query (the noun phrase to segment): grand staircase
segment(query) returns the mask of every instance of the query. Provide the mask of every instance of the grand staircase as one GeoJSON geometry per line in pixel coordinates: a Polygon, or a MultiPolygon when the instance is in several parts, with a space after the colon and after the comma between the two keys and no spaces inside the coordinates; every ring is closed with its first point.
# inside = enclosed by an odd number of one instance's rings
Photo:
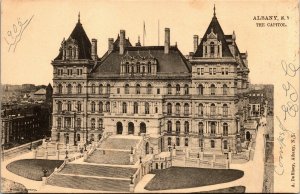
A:
{"type": "Polygon", "coordinates": [[[131,180],[131,176],[135,174],[138,170],[134,164],[137,160],[137,157],[134,157],[134,162],[130,164],[130,158],[131,148],[135,148],[139,146],[142,140],[142,137],[130,136],[111,136],[104,140],[85,161],[76,161],[66,164],[62,170],[53,174],[48,178],[47,183],[49,185],[71,188],[75,189],[103,191],[114,192],[129,192],[129,187],[131,180]]]}

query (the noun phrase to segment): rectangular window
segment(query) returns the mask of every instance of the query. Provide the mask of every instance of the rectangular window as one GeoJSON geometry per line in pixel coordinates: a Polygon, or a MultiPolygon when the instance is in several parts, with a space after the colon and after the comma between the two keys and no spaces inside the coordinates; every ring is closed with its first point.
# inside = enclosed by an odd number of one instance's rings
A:
{"type": "Polygon", "coordinates": [[[117,88],[117,94],[120,94],[120,88],[117,88]]]}
{"type": "Polygon", "coordinates": [[[222,74],[223,76],[225,73],[225,72],[224,68],[221,68],[222,74]]]}
{"type": "Polygon", "coordinates": [[[227,68],[225,68],[225,74],[228,75],[229,71],[229,69],[227,68]]]}
{"type": "Polygon", "coordinates": [[[209,74],[212,75],[212,68],[209,68],[209,74]]]}
{"type": "Polygon", "coordinates": [[[200,75],[200,68],[197,68],[197,74],[200,75]]]}
{"type": "Polygon", "coordinates": [[[213,68],[213,75],[216,75],[216,68],[213,68]]]}
{"type": "Polygon", "coordinates": [[[68,69],[67,72],[67,73],[69,76],[72,75],[72,69],[68,69]]]}
{"type": "Polygon", "coordinates": [[[157,94],[160,94],[160,89],[157,89],[157,94]]]}
{"type": "Polygon", "coordinates": [[[201,68],[201,75],[204,75],[204,68],[201,68]]]}

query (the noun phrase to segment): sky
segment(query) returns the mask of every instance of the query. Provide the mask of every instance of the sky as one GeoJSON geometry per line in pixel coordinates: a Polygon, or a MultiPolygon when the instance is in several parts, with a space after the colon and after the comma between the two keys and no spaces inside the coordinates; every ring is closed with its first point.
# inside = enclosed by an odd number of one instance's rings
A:
{"type": "Polygon", "coordinates": [[[276,81],[276,67],[280,65],[281,60],[289,55],[292,60],[298,51],[288,48],[289,37],[296,37],[298,32],[294,30],[296,17],[295,12],[296,4],[288,1],[275,1],[278,3],[270,3],[270,1],[167,1],[160,0],[146,1],[79,1],[75,0],[69,1],[51,0],[24,0],[20,1],[14,0],[6,0],[2,1],[1,16],[1,80],[2,84],[22,84],[26,83],[43,84],[52,83],[52,69],[51,62],[58,54],[60,44],[64,37],[68,38],[77,22],[79,11],[81,22],[90,40],[95,37],[98,41],[98,55],[101,57],[108,47],[108,38],[116,38],[121,28],[126,30],[126,37],[129,37],[132,44],[136,43],[139,36],[143,35],[143,22],[145,22],[146,32],[145,45],[158,45],[158,30],[160,37],[159,45],[164,45],[164,27],[170,28],[171,34],[171,46],[176,43],[184,55],[193,50],[193,35],[196,34],[202,37],[206,30],[213,16],[213,7],[215,3],[217,17],[225,34],[232,34],[234,29],[237,38],[236,41],[241,52],[247,51],[250,71],[250,82],[255,83],[272,83],[276,81]],[[287,15],[291,18],[287,22],[288,28],[257,28],[253,17],[258,15],[287,15]],[[9,50],[8,31],[14,31],[14,25],[18,26],[18,21],[24,22],[32,18],[24,30],[15,50],[9,50]]]}

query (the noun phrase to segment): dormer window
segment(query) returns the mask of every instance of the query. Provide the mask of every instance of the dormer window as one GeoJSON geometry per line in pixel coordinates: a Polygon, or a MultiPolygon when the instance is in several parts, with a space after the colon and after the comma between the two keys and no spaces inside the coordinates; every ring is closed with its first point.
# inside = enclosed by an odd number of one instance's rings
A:
{"type": "Polygon", "coordinates": [[[210,45],[210,52],[211,56],[213,56],[215,52],[214,43],[215,42],[211,42],[210,45]]]}

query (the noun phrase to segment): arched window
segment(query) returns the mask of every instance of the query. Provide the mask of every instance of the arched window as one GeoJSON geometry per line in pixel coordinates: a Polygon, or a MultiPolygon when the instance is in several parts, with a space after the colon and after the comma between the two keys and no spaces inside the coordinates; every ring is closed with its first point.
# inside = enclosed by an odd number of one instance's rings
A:
{"type": "Polygon", "coordinates": [[[78,84],[77,89],[77,93],[80,94],[82,93],[82,88],[81,84],[78,84]]]}
{"type": "Polygon", "coordinates": [[[127,104],[124,102],[123,101],[122,108],[123,113],[127,113],[127,104]]]}
{"type": "Polygon", "coordinates": [[[211,140],[211,148],[215,148],[215,141],[213,140],[211,140]]]}
{"type": "Polygon", "coordinates": [[[61,112],[62,110],[62,103],[63,102],[59,101],[57,103],[57,108],[58,112],[61,112]]]}
{"type": "Polygon", "coordinates": [[[148,84],[147,87],[147,94],[151,94],[152,92],[152,88],[151,84],[148,84]]]}
{"type": "Polygon", "coordinates": [[[145,66],[142,66],[142,73],[145,73],[145,66]]]}
{"type": "Polygon", "coordinates": [[[169,121],[167,123],[167,132],[171,133],[172,131],[172,123],[173,122],[169,121]]]}
{"type": "Polygon", "coordinates": [[[180,133],[180,121],[176,121],[176,133],[180,133]]]}
{"type": "Polygon", "coordinates": [[[199,135],[203,135],[204,133],[204,126],[202,122],[199,122],[198,125],[199,131],[199,135]]]}
{"type": "Polygon", "coordinates": [[[216,113],[216,107],[214,103],[212,103],[210,107],[210,113],[213,117],[216,113]]]}
{"type": "Polygon", "coordinates": [[[171,146],[172,142],[171,141],[171,137],[168,137],[168,146],[171,146]]]}
{"type": "Polygon", "coordinates": [[[180,146],[180,138],[178,136],[176,139],[176,146],[180,146]]]}
{"type": "Polygon", "coordinates": [[[138,83],[136,86],[136,94],[140,94],[140,85],[138,83]]]}
{"type": "Polygon", "coordinates": [[[72,92],[72,85],[70,84],[68,84],[67,89],[68,94],[71,94],[72,92]]]}
{"type": "Polygon", "coordinates": [[[60,117],[58,117],[57,120],[57,129],[61,129],[62,123],[62,121],[60,117]]]}
{"type": "Polygon", "coordinates": [[[126,84],[125,87],[125,94],[129,94],[129,84],[126,84]]]}
{"type": "Polygon", "coordinates": [[[225,123],[223,125],[223,134],[224,136],[228,136],[228,125],[229,124],[225,123]]]}
{"type": "Polygon", "coordinates": [[[199,116],[203,116],[204,112],[204,108],[202,103],[200,103],[198,107],[198,112],[199,116]]]}
{"type": "Polygon", "coordinates": [[[228,88],[226,84],[224,84],[223,87],[223,95],[227,95],[228,93],[228,88]]]}
{"type": "Polygon", "coordinates": [[[103,94],[103,85],[101,83],[99,86],[99,94],[103,94]]]}
{"type": "Polygon", "coordinates": [[[176,103],[175,108],[176,109],[175,112],[177,115],[180,115],[180,103],[176,103]]]}
{"type": "Polygon", "coordinates": [[[71,101],[68,101],[67,104],[67,111],[72,111],[72,105],[71,101]]]}
{"type": "Polygon", "coordinates": [[[62,85],[60,83],[58,86],[58,93],[61,94],[62,94],[62,85]]]}
{"type": "Polygon", "coordinates": [[[92,84],[91,89],[92,94],[95,94],[96,92],[95,84],[92,84]]]}
{"type": "Polygon", "coordinates": [[[168,115],[172,114],[172,105],[173,104],[169,103],[167,105],[167,113],[168,115]]]}
{"type": "Polygon", "coordinates": [[[146,125],[143,121],[141,124],[140,122],[140,133],[146,133],[146,125]]]}
{"type": "Polygon", "coordinates": [[[126,73],[129,73],[130,67],[128,62],[126,62],[126,73]]]}
{"type": "Polygon", "coordinates": [[[91,102],[91,112],[95,112],[95,102],[91,102]]]}
{"type": "Polygon", "coordinates": [[[188,142],[189,142],[187,137],[186,139],[185,137],[185,146],[188,146],[188,142]]]}
{"type": "Polygon", "coordinates": [[[223,116],[226,117],[228,116],[228,108],[227,104],[224,104],[223,107],[223,116]]]}
{"type": "Polygon", "coordinates": [[[136,102],[134,102],[134,114],[138,114],[138,103],[136,102]]]}
{"type": "Polygon", "coordinates": [[[167,94],[172,94],[172,88],[171,84],[168,84],[167,89],[167,94]]]}
{"type": "Polygon", "coordinates": [[[145,102],[145,114],[149,114],[149,103],[147,102],[145,102]]]}
{"type": "Polygon", "coordinates": [[[77,129],[80,130],[81,128],[81,118],[77,118],[77,129]]]}
{"type": "Polygon", "coordinates": [[[184,92],[186,95],[189,94],[189,86],[186,84],[184,87],[184,92]]]}
{"type": "Polygon", "coordinates": [[[99,102],[99,113],[103,113],[103,102],[99,102]]]}
{"type": "Polygon", "coordinates": [[[180,94],[180,85],[178,83],[176,86],[176,94],[180,94]]]}
{"type": "Polygon", "coordinates": [[[184,105],[184,115],[189,115],[189,105],[190,104],[186,103],[184,105]]]}
{"type": "Polygon", "coordinates": [[[95,119],[93,117],[91,120],[91,129],[94,130],[95,128],[95,119]]]}
{"type": "Polygon", "coordinates": [[[189,133],[189,122],[187,121],[185,121],[184,126],[185,133],[189,133]]]}
{"type": "Polygon", "coordinates": [[[110,102],[106,102],[106,112],[110,112],[110,102]]]}
{"type": "Polygon", "coordinates": [[[110,84],[107,84],[107,94],[110,94],[110,84]]]}
{"type": "Polygon", "coordinates": [[[223,145],[223,149],[228,149],[228,144],[227,140],[224,140],[223,143],[224,147],[223,145]]]}
{"type": "Polygon", "coordinates": [[[211,42],[210,45],[210,51],[211,55],[214,55],[215,51],[214,44],[214,42],[211,42]]]}
{"type": "Polygon", "coordinates": [[[211,122],[211,134],[215,134],[216,132],[216,123],[215,122],[211,122]]]}
{"type": "Polygon", "coordinates": [[[103,128],[103,121],[104,120],[100,119],[99,118],[98,123],[99,130],[102,130],[103,128]]]}
{"type": "Polygon", "coordinates": [[[199,95],[203,95],[204,93],[204,88],[202,84],[201,83],[198,87],[198,91],[199,95]]]}
{"type": "Polygon", "coordinates": [[[215,91],[216,88],[214,84],[211,84],[211,88],[210,86],[211,91],[211,95],[215,95],[216,94],[215,91]]]}

